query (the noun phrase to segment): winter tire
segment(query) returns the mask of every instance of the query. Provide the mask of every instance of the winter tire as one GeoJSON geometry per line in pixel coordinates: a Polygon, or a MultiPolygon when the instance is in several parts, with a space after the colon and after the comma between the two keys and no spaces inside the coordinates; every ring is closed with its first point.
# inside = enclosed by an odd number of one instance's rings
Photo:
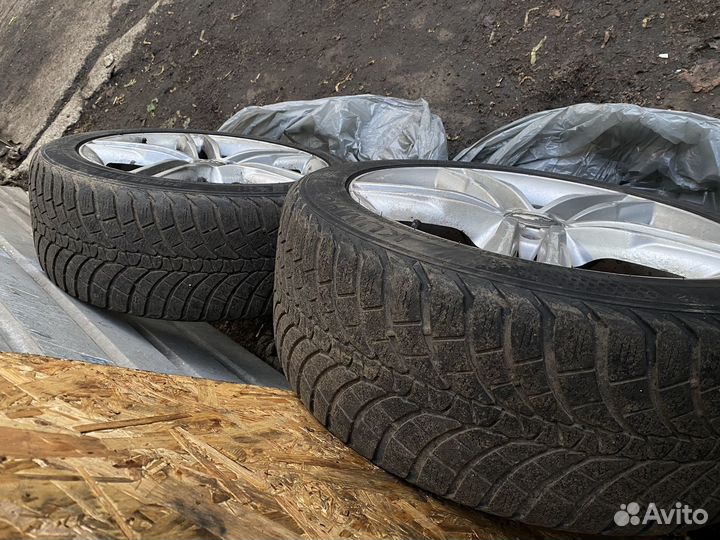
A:
{"type": "Polygon", "coordinates": [[[40,264],[51,280],[68,294],[98,307],[147,317],[190,321],[250,318],[269,313],[277,229],[281,206],[291,183],[308,172],[327,165],[329,158],[284,145],[219,133],[193,131],[121,130],[66,136],[39,149],[31,165],[29,185],[33,232],[40,264]]]}
{"type": "Polygon", "coordinates": [[[275,279],[274,326],[280,361],[291,385],[314,416],[342,441],[386,470],[430,492],[477,509],[531,524],[585,533],[628,534],[665,534],[700,526],[683,522],[617,525],[613,516],[630,502],[671,510],[677,501],[705,511],[714,523],[720,511],[720,282],[714,279],[716,250],[720,250],[720,222],[693,209],[616,187],[528,171],[434,162],[381,162],[338,166],[310,174],[292,188],[282,212],[275,279]],[[512,231],[496,242],[470,218],[491,219],[477,210],[460,218],[465,204],[491,206],[507,205],[492,225],[512,231]],[[586,253],[608,254],[603,240],[634,264],[587,268],[586,253]],[[642,255],[631,256],[612,228],[627,232],[642,255]],[[589,227],[601,228],[600,237],[577,235],[589,227]],[[422,198],[445,190],[437,205],[422,198]],[[587,250],[575,250],[576,238],[585,238],[587,250]],[[493,249],[466,245],[471,237],[493,249]],[[657,242],[644,244],[638,239],[654,234],[657,242]],[[697,259],[678,261],[678,252],[697,259]],[[538,243],[533,234],[547,226],[538,243]]]}

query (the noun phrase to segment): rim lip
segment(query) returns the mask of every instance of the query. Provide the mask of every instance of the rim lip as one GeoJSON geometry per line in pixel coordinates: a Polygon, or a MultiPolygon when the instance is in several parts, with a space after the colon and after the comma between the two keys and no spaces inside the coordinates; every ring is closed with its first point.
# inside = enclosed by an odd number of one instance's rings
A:
{"type": "MultiPolygon", "coordinates": [[[[669,201],[655,195],[625,187],[559,174],[551,174],[522,168],[467,162],[420,160],[404,161],[396,160],[359,163],[346,163],[314,172],[294,186],[293,190],[307,191],[309,184],[319,183],[331,189],[313,193],[319,197],[303,197],[303,202],[314,209],[325,219],[348,234],[358,236],[389,251],[465,274],[476,275],[481,272],[481,279],[493,276],[502,282],[527,288],[528,278],[506,271],[509,264],[516,265],[530,273],[539,267],[536,263],[459,244],[449,243],[443,239],[423,233],[376,214],[354,201],[348,190],[349,183],[358,176],[378,169],[429,166],[442,166],[486,170],[524,173],[604,188],[613,191],[641,196],[651,200],[686,210],[716,222],[720,222],[720,216],[707,212],[704,208],[679,201],[669,201]],[[343,217],[336,212],[329,212],[322,205],[321,196],[331,191],[342,195],[343,217]],[[401,245],[410,238],[442,250],[463,255],[463,261],[451,256],[442,258],[437,254],[429,253],[418,245],[401,245]],[[378,226],[369,226],[357,220],[369,217],[386,225],[386,234],[381,237],[371,231],[378,226]]],[[[717,306],[718,282],[714,279],[680,279],[667,277],[614,274],[579,268],[570,268],[542,265],[547,272],[560,273],[570,276],[577,275],[594,282],[602,281],[609,285],[622,281],[643,286],[643,291],[636,289],[631,294],[620,297],[611,293],[582,290],[588,299],[594,299],[611,304],[633,307],[641,305],[656,309],[666,305],[676,310],[680,304],[688,312],[705,312],[717,306]],[[664,298],[668,284],[692,297],[680,301],[674,297],[665,301],[647,297],[644,292],[664,298]]],[[[539,291],[562,296],[580,292],[572,281],[562,287],[537,281],[534,289],[539,291]]]]}
{"type": "Polygon", "coordinates": [[[128,128],[96,131],[69,135],[54,140],[41,147],[38,151],[48,160],[71,171],[83,173],[96,179],[100,178],[104,183],[125,186],[129,184],[137,188],[143,187],[149,190],[156,188],[167,188],[195,192],[226,193],[233,194],[241,191],[248,194],[253,193],[260,195],[285,194],[296,182],[261,184],[243,184],[197,183],[133,173],[114,169],[88,161],[79,154],[79,148],[85,143],[97,138],[116,135],[140,133],[166,133],[219,135],[274,144],[306,152],[324,160],[329,165],[323,170],[343,162],[338,158],[323,152],[303,147],[295,144],[219,131],[195,129],[191,130],[181,129],[128,128]],[[72,151],[68,152],[70,146],[72,151]]]}
{"type": "MultiPolygon", "coordinates": [[[[275,141],[255,139],[239,136],[228,135],[224,133],[217,132],[205,133],[201,131],[189,130],[183,130],[182,132],[160,129],[156,130],[152,130],[140,132],[129,131],[112,135],[95,137],[76,145],[75,150],[79,157],[84,160],[114,171],[118,171],[127,172],[139,178],[166,178],[153,175],[136,174],[132,171],[125,171],[104,165],[97,164],[81,154],[82,148],[92,142],[107,139],[111,137],[131,136],[137,134],[174,134],[201,135],[206,135],[210,137],[227,137],[245,140],[250,140],[274,146],[280,149],[288,149],[322,160],[326,168],[331,165],[324,158],[304,149],[294,147],[275,141]]],[[[269,184],[292,184],[298,181],[301,177],[295,180],[290,180],[286,179],[273,182],[266,182],[269,184]]],[[[221,182],[208,182],[218,184],[218,183],[230,185],[239,184],[251,184],[240,182],[227,183],[221,182]]],[[[210,160],[199,158],[196,163],[210,162],[210,160]]],[[[186,180],[181,180],[170,177],[170,179],[178,180],[182,182],[189,182],[186,180]]]]}
{"type": "Polygon", "coordinates": [[[678,201],[671,201],[645,191],[618,185],[599,182],[571,176],[509,166],[505,166],[475,162],[468,162],[415,160],[410,163],[397,160],[381,162],[373,162],[363,169],[354,171],[348,175],[344,175],[343,191],[360,211],[407,230],[409,234],[418,235],[427,240],[431,239],[433,244],[438,242],[455,247],[472,250],[485,256],[491,255],[510,261],[521,261],[528,264],[548,266],[558,269],[580,271],[613,276],[620,276],[628,278],[641,278],[645,280],[662,280],[674,283],[686,282],[695,283],[714,283],[720,287],[720,278],[691,278],[683,276],[647,276],[631,274],[607,272],[579,267],[568,267],[529,260],[494,252],[474,245],[467,245],[451,241],[411,227],[377,213],[357,201],[351,192],[353,182],[371,173],[391,169],[433,168],[450,169],[467,169],[481,171],[494,171],[520,174],[584,185],[590,187],[637,197],[657,204],[664,205],[678,211],[690,213],[720,225],[720,216],[704,211],[702,207],[678,201]]]}

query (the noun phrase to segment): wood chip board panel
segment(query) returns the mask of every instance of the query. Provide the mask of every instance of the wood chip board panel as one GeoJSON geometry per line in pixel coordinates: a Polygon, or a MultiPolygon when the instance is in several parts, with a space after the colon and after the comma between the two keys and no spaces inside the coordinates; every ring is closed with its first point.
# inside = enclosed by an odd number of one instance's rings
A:
{"type": "Polygon", "coordinates": [[[150,373],[84,363],[0,352],[0,538],[249,538],[572,538],[564,534],[532,528],[444,503],[390,476],[336,441],[303,407],[291,393],[267,388],[150,373]]]}

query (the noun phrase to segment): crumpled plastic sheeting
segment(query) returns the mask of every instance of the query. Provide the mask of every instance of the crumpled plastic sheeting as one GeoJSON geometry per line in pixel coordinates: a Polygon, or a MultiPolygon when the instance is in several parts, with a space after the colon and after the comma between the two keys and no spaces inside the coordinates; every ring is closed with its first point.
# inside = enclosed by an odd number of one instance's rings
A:
{"type": "Polygon", "coordinates": [[[423,159],[448,160],[446,134],[441,118],[432,114],[426,101],[422,99],[414,101],[390,97],[370,95],[332,97],[314,100],[285,102],[264,106],[252,106],[242,109],[223,124],[219,129],[227,132],[276,140],[332,154],[346,161],[362,161],[388,159],[423,159]]]}
{"type": "Polygon", "coordinates": [[[628,104],[581,104],[537,113],[514,122],[489,134],[453,158],[460,161],[476,161],[556,173],[652,191],[669,198],[704,205],[707,211],[720,212],[720,119],[692,113],[646,108],[628,104]]]}

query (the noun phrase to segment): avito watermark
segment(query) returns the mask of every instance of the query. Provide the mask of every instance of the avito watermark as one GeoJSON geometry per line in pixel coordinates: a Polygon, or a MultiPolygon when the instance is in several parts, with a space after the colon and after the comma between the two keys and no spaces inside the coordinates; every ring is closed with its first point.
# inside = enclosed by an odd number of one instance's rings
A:
{"type": "Polygon", "coordinates": [[[619,526],[636,525],[654,523],[662,525],[704,525],[708,520],[708,513],[703,509],[694,509],[686,504],[677,501],[670,509],[660,508],[654,503],[649,503],[643,515],[641,513],[641,508],[639,504],[635,502],[627,504],[621,504],[619,511],[615,513],[614,518],[615,523],[619,526]]]}

